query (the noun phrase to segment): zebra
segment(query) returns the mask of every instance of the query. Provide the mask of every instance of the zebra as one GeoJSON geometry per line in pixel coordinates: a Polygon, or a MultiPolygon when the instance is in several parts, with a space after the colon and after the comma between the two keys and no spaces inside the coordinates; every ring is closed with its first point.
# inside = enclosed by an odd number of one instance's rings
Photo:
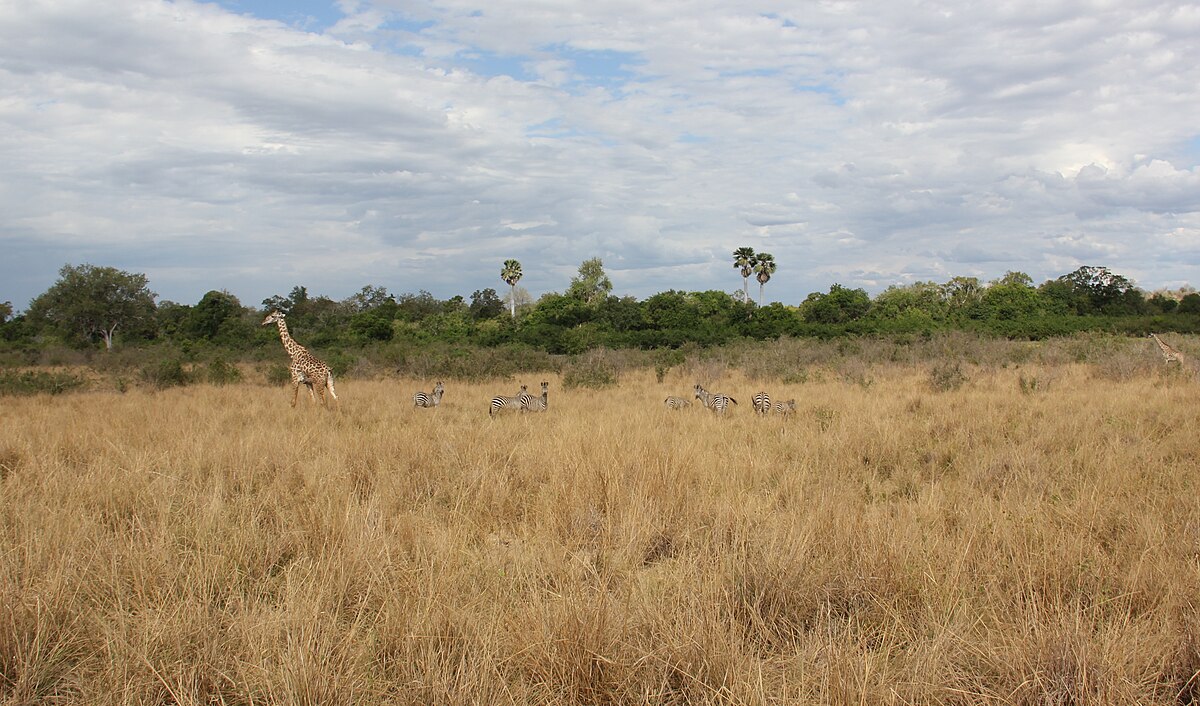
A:
{"type": "Polygon", "coordinates": [[[730,403],[737,405],[737,401],[733,398],[720,393],[711,393],[705,390],[701,385],[697,383],[694,388],[695,392],[695,398],[701,400],[704,406],[710,409],[715,413],[724,414],[730,403]]]}
{"type": "Polygon", "coordinates": [[[692,406],[691,405],[691,401],[685,398],[676,396],[669,396],[664,400],[664,404],[667,409],[677,410],[692,406]]]}
{"type": "Polygon", "coordinates": [[[784,415],[790,415],[796,412],[796,399],[790,399],[785,402],[778,402],[773,405],[773,409],[777,414],[784,415]]]}
{"type": "Polygon", "coordinates": [[[512,397],[500,396],[494,397],[491,401],[488,415],[492,416],[501,409],[522,410],[527,406],[528,402],[532,397],[527,391],[527,385],[522,385],[517,395],[512,397]]]}
{"type": "Polygon", "coordinates": [[[772,408],[771,398],[768,393],[764,391],[760,391],[754,395],[752,402],[754,411],[765,416],[772,408]]]}
{"type": "Polygon", "coordinates": [[[541,397],[536,397],[530,396],[528,400],[521,411],[532,412],[545,412],[548,408],[548,382],[544,381],[541,384],[541,397]]]}
{"type": "Polygon", "coordinates": [[[429,408],[438,406],[444,393],[444,387],[441,381],[438,381],[432,393],[427,393],[423,391],[417,392],[413,397],[414,407],[429,408]]]}

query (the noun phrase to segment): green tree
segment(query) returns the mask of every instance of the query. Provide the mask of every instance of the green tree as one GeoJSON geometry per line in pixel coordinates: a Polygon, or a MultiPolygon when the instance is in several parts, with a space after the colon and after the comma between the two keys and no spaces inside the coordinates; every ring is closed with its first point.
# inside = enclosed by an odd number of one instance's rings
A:
{"type": "Polygon", "coordinates": [[[356,312],[362,312],[382,306],[395,301],[393,296],[388,293],[385,287],[370,285],[366,285],[357,293],[348,298],[344,303],[356,312]]]}
{"type": "Polygon", "coordinates": [[[510,291],[511,315],[515,321],[516,315],[516,283],[520,280],[523,275],[520,263],[514,259],[509,259],[504,262],[502,267],[501,276],[502,280],[510,286],[510,291]]]}
{"type": "Polygon", "coordinates": [[[472,293],[469,308],[470,313],[473,319],[480,320],[495,318],[503,311],[504,303],[493,288],[487,288],[482,290],[477,290],[472,293]]]}
{"type": "Polygon", "coordinates": [[[758,300],[758,304],[761,308],[763,297],[763,288],[777,269],[777,264],[772,254],[766,253],[758,253],[754,256],[755,262],[753,269],[757,280],[760,285],[760,291],[758,300]]]}
{"type": "Polygon", "coordinates": [[[864,289],[851,289],[835,283],[830,288],[829,293],[810,293],[800,308],[802,318],[808,323],[842,324],[862,318],[869,310],[871,303],[869,296],[864,289]]]}
{"type": "Polygon", "coordinates": [[[757,262],[754,248],[750,247],[741,247],[733,251],[733,266],[738,269],[743,279],[743,302],[749,302],[748,289],[748,280],[750,275],[754,273],[754,268],[757,262]]]}
{"type": "Polygon", "coordinates": [[[148,281],[145,275],[125,272],[111,267],[98,267],[85,264],[77,266],[65,265],[59,272],[60,278],[50,289],[31,302],[28,317],[37,323],[57,329],[66,335],[85,340],[93,340],[98,336],[104,341],[106,350],[112,350],[117,329],[121,328],[128,336],[153,335],[156,294],[148,290],[148,281]]]}
{"type": "Polygon", "coordinates": [[[573,277],[565,295],[580,300],[591,306],[596,306],[607,298],[613,287],[612,283],[604,271],[602,261],[598,256],[584,261],[579,268],[577,277],[573,277]]]}
{"type": "Polygon", "coordinates": [[[6,301],[1,303],[0,304],[0,324],[7,323],[13,312],[13,307],[10,301],[6,301]]]}
{"type": "Polygon", "coordinates": [[[243,312],[243,308],[237,298],[227,291],[208,291],[196,306],[190,308],[180,326],[181,333],[192,339],[212,340],[216,338],[227,320],[239,318],[243,312]]]}
{"type": "Polygon", "coordinates": [[[983,286],[978,278],[957,276],[942,285],[942,297],[946,304],[948,315],[952,317],[963,318],[972,316],[976,308],[982,300],[983,286]]]}
{"type": "Polygon", "coordinates": [[[1184,295],[1181,299],[1178,306],[1177,311],[1184,314],[1193,314],[1200,313],[1200,293],[1193,292],[1184,295]]]}
{"type": "Polygon", "coordinates": [[[1057,279],[1071,295],[1068,300],[1075,313],[1081,315],[1107,314],[1116,315],[1141,313],[1145,308],[1144,296],[1134,287],[1133,282],[1124,276],[1111,272],[1108,268],[1096,266],[1083,266],[1070,273],[1062,276],[1057,279]]]}

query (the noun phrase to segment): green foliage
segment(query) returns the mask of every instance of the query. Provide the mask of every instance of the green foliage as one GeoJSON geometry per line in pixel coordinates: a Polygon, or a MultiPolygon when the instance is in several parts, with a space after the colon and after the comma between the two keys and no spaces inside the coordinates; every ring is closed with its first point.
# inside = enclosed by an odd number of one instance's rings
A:
{"type": "Polygon", "coordinates": [[[800,306],[802,318],[807,322],[829,324],[841,324],[862,318],[870,310],[871,300],[864,289],[850,289],[834,283],[827,294],[811,293],[800,306]]]}
{"type": "Polygon", "coordinates": [[[148,289],[146,275],[123,272],[111,267],[99,267],[86,264],[77,266],[64,265],[59,272],[60,278],[50,289],[31,302],[28,318],[37,325],[58,331],[72,340],[83,343],[101,338],[107,349],[112,350],[117,329],[129,337],[152,337],[155,330],[155,294],[148,289]]]}
{"type": "Polygon", "coordinates": [[[496,318],[504,312],[504,302],[493,288],[486,288],[482,290],[477,290],[472,293],[469,308],[470,316],[476,321],[496,318]]]}
{"type": "Polygon", "coordinates": [[[223,385],[236,383],[241,381],[243,376],[241,370],[223,357],[218,356],[208,363],[204,372],[204,379],[211,384],[216,385],[223,385]]]}
{"type": "Polygon", "coordinates": [[[601,259],[597,257],[586,260],[580,265],[577,276],[572,279],[566,293],[566,296],[583,302],[589,306],[596,306],[607,298],[613,287],[612,282],[604,271],[601,259]]]}
{"type": "Polygon", "coordinates": [[[0,369],[0,396],[47,394],[54,395],[61,394],[82,388],[86,384],[83,378],[68,373],[39,371],[19,371],[4,369],[0,369]]]}
{"type": "Polygon", "coordinates": [[[191,383],[191,377],[185,369],[181,360],[176,357],[168,357],[143,366],[141,370],[141,377],[144,383],[158,389],[164,389],[177,386],[183,386],[191,383]]]}

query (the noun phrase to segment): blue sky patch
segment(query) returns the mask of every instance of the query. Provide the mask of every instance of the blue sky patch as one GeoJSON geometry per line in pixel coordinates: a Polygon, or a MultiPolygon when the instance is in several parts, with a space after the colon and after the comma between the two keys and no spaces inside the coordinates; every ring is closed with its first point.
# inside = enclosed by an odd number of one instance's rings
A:
{"type": "Polygon", "coordinates": [[[343,18],[343,14],[336,4],[327,0],[216,0],[215,4],[237,14],[248,14],[261,19],[276,20],[293,27],[310,32],[323,32],[343,18]]]}

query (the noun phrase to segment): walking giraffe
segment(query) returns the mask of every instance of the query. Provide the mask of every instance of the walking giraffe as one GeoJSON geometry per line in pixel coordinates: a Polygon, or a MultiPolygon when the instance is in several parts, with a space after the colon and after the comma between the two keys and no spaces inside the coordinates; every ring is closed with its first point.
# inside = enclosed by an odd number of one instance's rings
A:
{"type": "Polygon", "coordinates": [[[311,396],[315,403],[314,385],[319,386],[322,406],[326,404],[325,392],[326,388],[334,400],[338,399],[334,389],[334,381],[333,374],[329,366],[311,354],[308,350],[290,337],[285,321],[285,314],[277,310],[267,315],[261,325],[265,326],[272,323],[277,325],[283,345],[291,360],[289,368],[293,387],[292,408],[296,405],[299,387],[302,383],[307,386],[311,396]]]}
{"type": "Polygon", "coordinates": [[[1172,362],[1176,362],[1182,365],[1184,362],[1184,356],[1181,352],[1164,342],[1154,332],[1147,335],[1157,344],[1164,359],[1164,362],[1168,364],[1172,362]]]}

